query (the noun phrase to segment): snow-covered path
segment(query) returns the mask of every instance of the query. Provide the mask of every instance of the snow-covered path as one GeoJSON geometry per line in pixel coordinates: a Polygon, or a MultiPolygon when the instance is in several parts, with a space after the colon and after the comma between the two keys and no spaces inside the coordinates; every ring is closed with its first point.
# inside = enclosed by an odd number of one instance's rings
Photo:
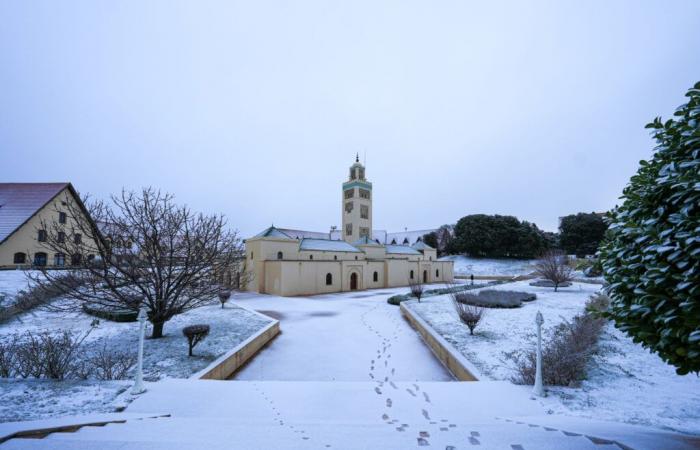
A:
{"type": "Polygon", "coordinates": [[[281,297],[253,294],[236,295],[235,302],[267,314],[280,320],[281,333],[246,366],[235,375],[235,380],[310,381],[452,381],[452,376],[433,355],[420,337],[402,317],[398,307],[386,303],[387,298],[396,293],[406,293],[407,289],[391,289],[332,294],[309,297],[281,297]]]}

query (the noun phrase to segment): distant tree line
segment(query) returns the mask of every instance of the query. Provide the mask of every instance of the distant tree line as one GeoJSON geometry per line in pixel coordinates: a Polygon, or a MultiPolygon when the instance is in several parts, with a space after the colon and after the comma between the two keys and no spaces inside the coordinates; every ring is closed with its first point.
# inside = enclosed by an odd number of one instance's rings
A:
{"type": "Polygon", "coordinates": [[[547,232],[538,228],[536,224],[520,220],[513,216],[476,214],[464,216],[454,225],[443,225],[437,230],[423,236],[423,242],[437,249],[439,256],[450,254],[465,254],[476,257],[515,258],[537,258],[549,250],[559,249],[568,254],[582,256],[595,254],[608,229],[601,214],[593,213],[578,213],[562,217],[558,233],[547,232]]]}

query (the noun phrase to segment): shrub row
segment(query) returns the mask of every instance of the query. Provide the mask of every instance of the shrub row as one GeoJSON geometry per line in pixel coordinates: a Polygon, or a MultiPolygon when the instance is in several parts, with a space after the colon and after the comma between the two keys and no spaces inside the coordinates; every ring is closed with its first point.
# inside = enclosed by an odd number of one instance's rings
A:
{"type": "Polygon", "coordinates": [[[0,378],[39,378],[60,380],[69,379],[88,379],[109,380],[124,379],[135,362],[135,355],[104,346],[97,350],[90,351],[83,343],[89,332],[81,334],[65,330],[53,333],[46,331],[38,333],[27,332],[23,334],[10,335],[0,342],[0,378]]]}
{"type": "MultiPolygon", "coordinates": [[[[570,321],[565,321],[554,328],[543,346],[542,363],[543,382],[548,385],[561,386],[576,386],[586,377],[586,367],[591,357],[597,350],[598,339],[606,321],[601,315],[609,306],[609,298],[603,294],[595,294],[587,303],[584,313],[577,315],[570,321]]],[[[515,363],[516,374],[511,381],[519,384],[533,384],[535,379],[536,365],[536,349],[527,351],[511,352],[505,355],[515,363]]]]}
{"type": "MultiPolygon", "coordinates": [[[[423,292],[421,298],[440,295],[450,294],[469,290],[482,288],[486,286],[491,286],[504,283],[500,281],[490,281],[492,282],[470,285],[469,284],[449,286],[450,287],[427,290],[423,292]]],[[[415,298],[417,298],[410,292],[406,294],[395,295],[387,299],[387,303],[398,306],[401,302],[415,298]]]]}
{"type": "Polygon", "coordinates": [[[535,301],[536,294],[524,292],[487,289],[481,291],[476,294],[466,293],[457,294],[455,298],[458,303],[467,304],[483,307],[492,308],[516,308],[521,306],[523,302],[535,301]]]}
{"type": "Polygon", "coordinates": [[[135,322],[137,319],[138,311],[130,310],[111,309],[105,308],[99,305],[85,303],[81,306],[84,312],[95,317],[114,322],[135,322]]]}

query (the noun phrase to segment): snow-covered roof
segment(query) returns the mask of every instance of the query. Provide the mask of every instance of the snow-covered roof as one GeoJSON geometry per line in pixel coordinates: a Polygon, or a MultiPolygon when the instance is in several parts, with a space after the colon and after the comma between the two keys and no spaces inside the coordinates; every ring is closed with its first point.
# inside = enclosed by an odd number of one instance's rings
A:
{"type": "Polygon", "coordinates": [[[355,241],[352,245],[356,245],[354,246],[360,245],[381,246],[381,245],[378,241],[371,239],[366,236],[364,236],[359,239],[355,241]]]}
{"type": "Polygon", "coordinates": [[[70,187],[70,183],[0,183],[0,241],[1,243],[23,225],[65,188],[70,187]]]}
{"type": "Polygon", "coordinates": [[[293,239],[293,238],[273,226],[271,226],[264,230],[260,233],[254,236],[254,238],[271,237],[276,238],[289,239],[293,239]]]}
{"type": "Polygon", "coordinates": [[[425,250],[435,250],[434,248],[426,244],[422,241],[418,241],[420,242],[416,242],[412,247],[413,248],[420,251],[425,250]]]}
{"type": "Polygon", "coordinates": [[[279,232],[280,231],[293,238],[298,239],[310,238],[317,239],[332,239],[329,232],[319,232],[302,230],[282,228],[279,228],[279,232]]]}
{"type": "Polygon", "coordinates": [[[348,252],[361,253],[361,251],[355,247],[344,241],[338,240],[303,238],[300,244],[300,250],[326,251],[341,252],[348,252]]]}
{"type": "Polygon", "coordinates": [[[423,230],[417,230],[400,232],[390,233],[386,233],[386,239],[385,243],[390,245],[393,241],[398,245],[412,245],[422,239],[424,235],[432,232],[437,230],[435,229],[427,229],[423,230]]]}
{"type": "Polygon", "coordinates": [[[386,254],[401,254],[416,255],[420,255],[420,252],[413,248],[408,246],[400,245],[396,245],[386,244],[386,254]]]}

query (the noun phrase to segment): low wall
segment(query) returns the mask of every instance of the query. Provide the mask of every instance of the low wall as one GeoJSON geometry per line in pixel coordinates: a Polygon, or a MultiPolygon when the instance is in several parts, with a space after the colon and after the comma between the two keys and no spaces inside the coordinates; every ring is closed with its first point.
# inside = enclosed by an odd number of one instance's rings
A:
{"type": "Polygon", "coordinates": [[[463,355],[441,336],[425,321],[415,313],[405,306],[407,302],[401,302],[400,307],[402,314],[419,333],[435,355],[442,363],[455,377],[458,381],[478,381],[481,376],[479,372],[463,355]]]}
{"type": "MultiPolygon", "coordinates": [[[[262,329],[225,354],[218,358],[204,369],[190,377],[190,379],[202,379],[225,380],[229,378],[252,357],[271,340],[280,333],[279,320],[272,320],[274,321],[262,329]]],[[[271,318],[255,311],[251,311],[267,318],[271,318]]]]}

